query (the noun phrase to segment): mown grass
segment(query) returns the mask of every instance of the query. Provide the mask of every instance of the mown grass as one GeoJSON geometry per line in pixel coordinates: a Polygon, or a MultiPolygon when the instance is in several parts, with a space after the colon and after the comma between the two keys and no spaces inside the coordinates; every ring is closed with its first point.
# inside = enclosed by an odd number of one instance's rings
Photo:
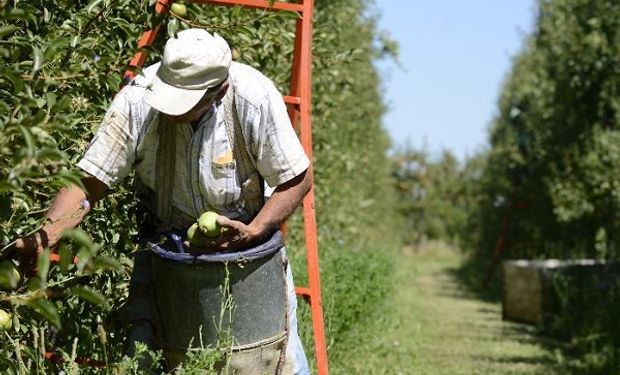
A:
{"type": "Polygon", "coordinates": [[[331,370],[335,374],[546,374],[566,374],[556,349],[557,343],[537,335],[534,327],[501,321],[501,304],[483,300],[466,289],[456,273],[462,262],[462,254],[443,245],[432,244],[415,249],[410,248],[402,251],[392,273],[396,287],[377,316],[349,338],[353,340],[345,354],[341,352],[331,370]]]}

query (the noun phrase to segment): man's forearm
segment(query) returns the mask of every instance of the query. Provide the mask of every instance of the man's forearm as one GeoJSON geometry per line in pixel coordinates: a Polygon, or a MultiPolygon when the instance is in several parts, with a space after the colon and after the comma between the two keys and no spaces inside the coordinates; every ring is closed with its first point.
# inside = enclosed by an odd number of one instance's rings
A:
{"type": "Polygon", "coordinates": [[[306,170],[305,172],[285,183],[277,187],[262,209],[252,222],[250,226],[257,236],[263,236],[268,234],[273,230],[279,227],[294,211],[301,202],[303,198],[311,189],[311,178],[310,171],[306,170]]]}
{"type": "Polygon", "coordinates": [[[61,189],[54,199],[46,215],[46,222],[40,230],[31,235],[18,240],[16,243],[17,252],[22,251],[29,252],[35,249],[40,252],[43,248],[56,246],[64,231],[74,228],[79,225],[91,208],[91,205],[100,199],[105,193],[105,185],[92,177],[88,177],[82,180],[85,190],[78,186],[74,185],[67,187],[61,189]]]}
{"type": "Polygon", "coordinates": [[[61,189],[54,200],[46,215],[47,222],[39,233],[41,237],[38,245],[42,247],[54,247],[60,239],[64,231],[74,228],[79,225],[91,208],[85,192],[78,186],[72,185],[72,186],[61,189]]]}

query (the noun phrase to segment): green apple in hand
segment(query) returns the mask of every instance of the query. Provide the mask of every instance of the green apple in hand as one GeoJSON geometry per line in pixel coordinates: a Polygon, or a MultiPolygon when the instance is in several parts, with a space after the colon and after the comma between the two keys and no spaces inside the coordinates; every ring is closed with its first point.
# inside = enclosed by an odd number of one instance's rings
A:
{"type": "Polygon", "coordinates": [[[201,232],[207,237],[212,238],[219,237],[222,233],[222,229],[216,219],[220,216],[215,212],[209,211],[204,213],[199,217],[198,222],[198,226],[201,232]]]}
{"type": "Polygon", "coordinates": [[[206,239],[202,233],[198,228],[198,223],[195,223],[188,229],[187,234],[187,240],[192,246],[199,247],[206,245],[206,239]]]}

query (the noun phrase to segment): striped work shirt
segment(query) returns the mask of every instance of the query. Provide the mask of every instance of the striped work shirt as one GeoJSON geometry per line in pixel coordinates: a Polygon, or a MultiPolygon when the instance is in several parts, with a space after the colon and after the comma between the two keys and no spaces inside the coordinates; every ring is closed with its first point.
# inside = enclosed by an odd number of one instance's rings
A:
{"type": "Polygon", "coordinates": [[[78,165],[81,169],[111,187],[127,176],[133,168],[143,187],[154,192],[161,187],[161,181],[157,181],[157,152],[159,144],[157,126],[175,126],[175,149],[174,166],[172,192],[173,227],[182,228],[189,226],[203,211],[212,210],[234,219],[246,219],[254,216],[258,209],[249,209],[243,202],[242,192],[252,191],[252,187],[262,195],[261,181],[274,188],[300,174],[308,168],[309,161],[292,127],[281,95],[270,80],[256,70],[246,65],[232,62],[229,78],[234,90],[236,108],[246,148],[256,171],[244,181],[240,180],[225,123],[223,105],[215,105],[203,116],[196,130],[189,124],[172,124],[161,120],[162,116],[143,101],[143,97],[151,78],[158,69],[159,64],[152,65],[117,94],[90,144],[78,165]]]}

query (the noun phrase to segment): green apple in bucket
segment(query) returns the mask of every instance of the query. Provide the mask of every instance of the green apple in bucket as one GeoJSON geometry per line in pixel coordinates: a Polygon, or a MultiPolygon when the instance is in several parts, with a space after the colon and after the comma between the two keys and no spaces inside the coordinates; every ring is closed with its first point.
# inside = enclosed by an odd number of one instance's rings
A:
{"type": "Polygon", "coordinates": [[[198,227],[198,223],[195,223],[188,229],[187,234],[187,240],[191,246],[200,247],[206,245],[206,240],[207,240],[201,232],[198,227]]]}

